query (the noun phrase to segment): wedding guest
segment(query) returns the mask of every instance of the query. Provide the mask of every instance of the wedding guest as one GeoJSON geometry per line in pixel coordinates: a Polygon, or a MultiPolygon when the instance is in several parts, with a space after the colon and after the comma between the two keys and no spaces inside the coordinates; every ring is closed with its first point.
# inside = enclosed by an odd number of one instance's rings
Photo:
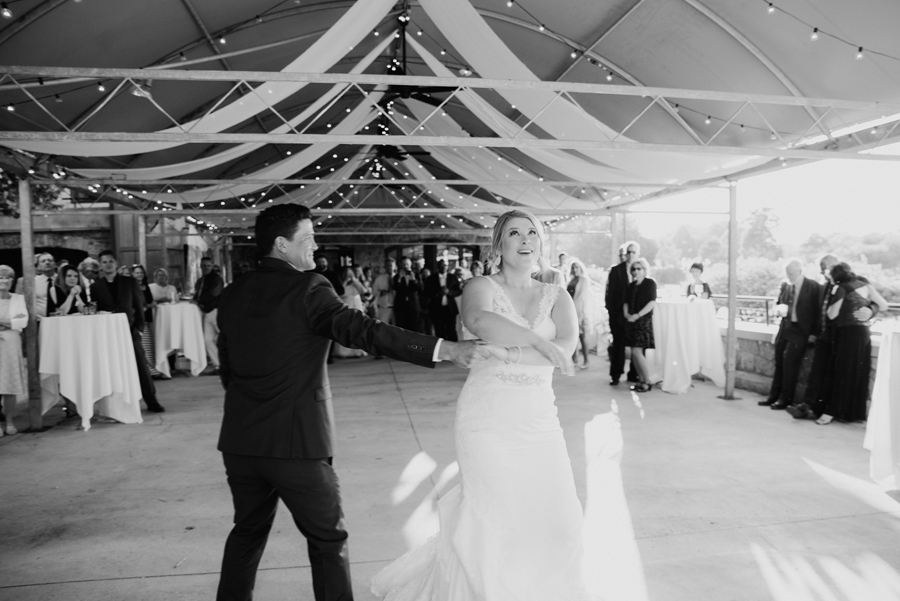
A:
{"type": "Polygon", "coordinates": [[[195,284],[194,293],[194,301],[200,309],[203,315],[203,327],[206,353],[209,359],[210,370],[206,373],[214,375],[218,374],[220,365],[217,341],[219,330],[217,323],[217,316],[218,300],[224,288],[224,283],[221,277],[213,270],[213,263],[211,258],[205,256],[201,261],[201,269],[202,275],[195,284]]]}
{"type": "Polygon", "coordinates": [[[458,277],[454,274],[448,272],[446,261],[440,260],[436,264],[436,272],[428,276],[424,284],[424,294],[430,317],[434,328],[435,336],[457,342],[456,320],[459,313],[456,299],[461,295],[462,291],[458,277]]]}
{"type": "Polygon", "coordinates": [[[377,311],[377,319],[387,324],[394,325],[394,297],[393,280],[396,274],[397,269],[395,259],[390,257],[385,259],[383,267],[384,271],[375,278],[372,288],[374,300],[377,311]]]}
{"type": "MultiPolygon", "coordinates": [[[[339,297],[349,307],[360,311],[364,311],[364,305],[361,297],[369,291],[358,278],[351,267],[344,267],[341,271],[340,280],[345,293],[339,297]]],[[[333,341],[332,355],[343,358],[358,357],[362,357],[366,355],[364,350],[347,347],[333,341]]]]}
{"type": "Polygon", "coordinates": [[[151,292],[154,302],[158,304],[170,302],[175,302],[178,298],[179,294],[177,288],[173,285],[169,284],[169,276],[167,270],[163,268],[157,268],[154,272],[154,282],[149,284],[149,288],[151,292]]]}
{"type": "MultiPolygon", "coordinates": [[[[5,265],[0,265],[0,397],[6,422],[6,434],[16,434],[17,430],[14,424],[17,396],[28,393],[25,363],[22,351],[21,332],[28,324],[28,315],[24,295],[11,292],[15,276],[14,269],[5,265]]],[[[4,433],[0,429],[0,437],[4,433]]]]}
{"type": "Polygon", "coordinates": [[[655,348],[655,343],[652,322],[652,313],[656,306],[657,288],[656,282],[649,277],[649,263],[643,258],[638,258],[631,263],[630,268],[632,279],[626,291],[626,300],[624,305],[625,331],[625,345],[631,348],[631,358],[637,370],[639,381],[632,389],[637,392],[648,392],[651,388],[649,368],[646,359],[645,350],[655,348]]]}
{"type": "MultiPolygon", "coordinates": [[[[832,254],[826,254],[819,258],[819,266],[823,279],[820,294],[819,330],[816,334],[813,358],[803,402],[789,406],[786,411],[797,419],[809,419],[814,420],[820,417],[824,410],[824,398],[831,385],[833,371],[831,366],[834,343],[834,321],[827,318],[827,309],[832,304],[833,294],[836,288],[831,278],[831,268],[840,262],[838,258],[832,254]]],[[[869,321],[879,310],[877,303],[858,308],[854,313],[854,317],[861,323],[869,321]]]]}
{"type": "Polygon", "coordinates": [[[144,327],[144,306],[143,295],[132,277],[118,274],[118,264],[114,253],[108,250],[100,253],[100,264],[103,276],[91,285],[91,294],[99,310],[113,312],[124,313],[129,322],[142,395],[150,412],[162,412],[166,410],[159,403],[156,396],[156,390],[147,367],[141,342],[141,334],[144,327]]]}
{"type": "Polygon", "coordinates": [[[130,277],[132,276],[131,267],[127,265],[123,265],[117,268],[117,275],[121,275],[130,277]]]}
{"type": "Polygon", "coordinates": [[[85,305],[85,295],[81,283],[81,277],[78,271],[74,266],[68,264],[61,267],[57,279],[57,284],[50,288],[48,295],[47,306],[48,315],[70,315],[82,312],[85,305]]]}
{"type": "Polygon", "coordinates": [[[145,268],[139,264],[134,264],[131,268],[131,273],[143,295],[145,309],[144,313],[145,317],[145,325],[143,330],[141,339],[145,358],[151,377],[164,377],[163,374],[156,369],[155,350],[155,339],[153,323],[156,304],[151,290],[147,281],[147,276],[145,268]]]}
{"type": "MultiPolygon", "coordinates": [[[[578,334],[580,347],[583,359],[580,369],[587,369],[589,360],[589,351],[586,336],[591,332],[593,325],[593,305],[594,301],[591,288],[592,284],[584,263],[577,259],[572,259],[570,263],[571,278],[566,289],[574,301],[579,330],[578,334]]],[[[573,356],[573,363],[577,365],[578,348],[573,356]]]]}
{"type": "Polygon", "coordinates": [[[419,332],[420,328],[419,320],[420,316],[420,309],[419,294],[422,289],[422,284],[417,275],[412,270],[412,260],[408,257],[401,257],[399,269],[393,283],[394,297],[395,321],[397,326],[413,332],[419,332]]]}
{"type": "Polygon", "coordinates": [[[690,266],[690,272],[692,280],[688,285],[686,295],[688,298],[695,297],[703,299],[708,299],[711,295],[711,290],[707,282],[703,281],[702,276],[704,269],[703,263],[695,262],[690,266]]]}
{"type": "MultiPolygon", "coordinates": [[[[628,285],[632,280],[630,268],[640,256],[640,246],[637,242],[632,241],[624,243],[625,253],[625,259],[610,269],[607,281],[605,297],[605,306],[608,313],[610,330],[612,337],[612,343],[609,348],[610,370],[610,385],[617,386],[624,371],[626,353],[626,346],[625,337],[626,323],[623,313],[623,308],[627,301],[627,293],[628,285]]],[[[638,377],[633,359],[627,375],[627,381],[638,382],[638,377]]]]}
{"type": "Polygon", "coordinates": [[[875,304],[882,310],[887,309],[887,303],[873,287],[853,272],[847,263],[839,262],[831,268],[831,279],[835,285],[832,302],[827,309],[827,318],[833,321],[833,349],[831,363],[831,383],[826,393],[823,413],[815,423],[826,426],[834,419],[848,422],[865,420],[869,395],[869,384],[871,368],[871,335],[867,322],[861,322],[854,314],[857,310],[875,304]]]}
{"type": "MultiPolygon", "coordinates": [[[[53,255],[49,253],[40,253],[35,258],[35,269],[36,273],[34,283],[35,314],[39,317],[44,317],[48,315],[47,306],[47,298],[50,288],[54,283],[56,264],[53,255]]],[[[16,282],[15,290],[20,294],[24,295],[23,277],[20,277],[16,282]]]]}
{"type": "Polygon", "coordinates": [[[314,270],[317,273],[324,276],[333,286],[337,295],[341,297],[344,293],[343,286],[338,275],[334,270],[330,269],[328,259],[324,256],[320,255],[316,257],[315,262],[316,266],[314,270]]]}
{"type": "Polygon", "coordinates": [[[78,264],[78,270],[82,277],[81,282],[81,286],[85,293],[85,299],[88,303],[92,302],[90,295],[90,285],[100,277],[100,264],[95,258],[87,257],[78,264]]]}
{"type": "Polygon", "coordinates": [[[781,307],[782,318],[775,341],[775,369],[768,397],[756,404],[779,410],[794,404],[793,400],[803,357],[809,345],[815,343],[815,336],[819,329],[819,303],[821,286],[813,280],[804,277],[802,263],[797,259],[788,259],[785,265],[786,281],[782,283],[777,303],[781,307]]]}

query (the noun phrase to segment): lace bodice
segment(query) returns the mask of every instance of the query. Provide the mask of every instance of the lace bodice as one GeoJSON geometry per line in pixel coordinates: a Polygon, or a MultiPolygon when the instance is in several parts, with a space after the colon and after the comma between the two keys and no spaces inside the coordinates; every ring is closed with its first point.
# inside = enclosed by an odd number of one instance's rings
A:
{"type": "MultiPolygon", "coordinates": [[[[487,277],[486,279],[494,286],[494,294],[492,307],[493,311],[523,326],[533,330],[547,338],[555,338],[556,334],[555,324],[550,317],[552,309],[556,301],[561,288],[551,284],[542,284],[542,289],[538,312],[533,322],[529,322],[527,318],[517,311],[504,288],[491,277],[487,277]]],[[[465,339],[472,339],[477,338],[463,326],[463,331],[465,339]]]]}

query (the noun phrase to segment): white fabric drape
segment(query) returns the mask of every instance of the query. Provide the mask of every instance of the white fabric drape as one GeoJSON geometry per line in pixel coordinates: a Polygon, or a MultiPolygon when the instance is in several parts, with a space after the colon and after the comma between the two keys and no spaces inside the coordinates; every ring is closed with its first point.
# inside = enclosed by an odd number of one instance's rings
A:
{"type": "MultiPolygon", "coordinates": [[[[519,172],[518,168],[495,153],[487,149],[474,147],[457,148],[447,147],[429,147],[428,151],[438,160],[465,179],[478,180],[488,180],[493,179],[498,182],[481,186],[492,193],[534,208],[560,208],[589,210],[598,208],[597,203],[574,198],[556,189],[548,183],[542,186],[524,185],[519,186],[504,184],[503,180],[531,180],[538,184],[538,178],[528,172],[519,172]]],[[[441,136],[464,137],[468,135],[449,115],[445,116],[438,112],[433,115],[422,126],[424,130],[417,128],[412,134],[441,136]]],[[[419,122],[432,112],[430,107],[418,101],[410,100],[405,103],[419,122]]]]}
{"type": "MultiPolygon", "coordinates": [[[[283,179],[291,177],[337,147],[339,143],[318,143],[309,146],[298,152],[267,167],[248,174],[247,178],[258,179],[283,179]]],[[[209,186],[179,193],[176,199],[182,202],[207,202],[228,199],[254,193],[268,186],[259,184],[236,184],[223,186],[209,186]]],[[[364,100],[329,132],[335,135],[350,134],[354,133],[377,117],[378,113],[370,102],[364,100]]],[[[133,195],[152,200],[169,195],[156,193],[145,194],[134,191],[133,195]]],[[[368,97],[374,102],[379,102],[384,92],[371,92],[368,97]]]]}
{"type": "MultiPolygon", "coordinates": [[[[71,169],[74,173],[87,178],[96,178],[123,177],[127,180],[158,179],[176,177],[196,172],[220,165],[247,154],[264,146],[264,143],[247,143],[235,146],[217,154],[190,161],[175,164],[144,168],[122,169],[71,169]]],[[[309,118],[339,95],[346,88],[346,84],[337,84],[315,101],[298,115],[269,133],[286,134],[309,118]]],[[[392,41],[392,35],[387,37],[351,69],[349,73],[361,73],[372,64],[392,41]]]]}
{"type": "MultiPolygon", "coordinates": [[[[366,0],[354,3],[346,13],[299,57],[284,68],[281,72],[325,73],[368,35],[395,5],[395,0],[366,0]]],[[[176,133],[184,131],[195,133],[214,133],[224,131],[266,110],[308,85],[303,82],[264,82],[251,93],[198,119],[163,130],[160,133],[176,133]]],[[[122,156],[164,150],[178,146],[182,143],[132,142],[76,142],[14,141],[0,144],[33,152],[72,156],[122,156]]]]}
{"type": "MultiPolygon", "coordinates": [[[[582,154],[568,152],[558,149],[531,148],[524,146],[517,149],[523,154],[574,180],[586,182],[604,180],[622,183],[640,183],[647,180],[643,177],[631,177],[617,169],[594,161],[582,154]]],[[[534,135],[524,130],[472,90],[467,89],[458,91],[455,96],[478,118],[498,135],[505,137],[517,137],[523,139],[535,139],[534,135]]],[[[407,40],[435,75],[441,77],[452,77],[455,75],[446,66],[412,37],[407,36],[407,40]]]]}
{"type": "MultiPolygon", "coordinates": [[[[539,81],[538,77],[505,45],[467,0],[421,0],[420,4],[433,22],[472,68],[485,78],[539,81]]],[[[749,157],[742,162],[740,157],[714,155],[687,155],[671,152],[654,153],[650,157],[647,152],[632,151],[580,150],[583,155],[621,170],[623,177],[672,183],[678,183],[724,175],[740,167],[745,168],[768,160],[757,156],[749,157]]],[[[513,90],[498,90],[496,92],[555,139],[563,140],[632,141],[586,113],[572,103],[549,92],[513,90]]]]}

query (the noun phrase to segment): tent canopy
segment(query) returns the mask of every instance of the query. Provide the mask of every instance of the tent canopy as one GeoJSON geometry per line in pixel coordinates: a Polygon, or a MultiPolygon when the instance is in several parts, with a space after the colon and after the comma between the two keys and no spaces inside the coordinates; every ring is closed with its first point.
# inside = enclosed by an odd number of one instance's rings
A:
{"type": "MultiPolygon", "coordinates": [[[[512,206],[528,207],[548,219],[620,210],[630,204],[698,186],[717,185],[771,169],[828,157],[862,160],[897,160],[876,150],[900,136],[900,40],[889,24],[900,23],[900,4],[891,0],[786,0],[782,2],[711,0],[559,0],[281,1],[160,0],[124,3],[113,0],[19,0],[7,3],[11,16],[0,20],[0,106],[4,106],[0,143],[6,148],[3,166],[76,186],[83,200],[108,199],[137,210],[237,211],[295,200],[332,216],[320,229],[334,233],[389,230],[469,234],[490,226],[494,216],[512,206]]],[[[225,229],[224,213],[203,218],[225,229]]]]}

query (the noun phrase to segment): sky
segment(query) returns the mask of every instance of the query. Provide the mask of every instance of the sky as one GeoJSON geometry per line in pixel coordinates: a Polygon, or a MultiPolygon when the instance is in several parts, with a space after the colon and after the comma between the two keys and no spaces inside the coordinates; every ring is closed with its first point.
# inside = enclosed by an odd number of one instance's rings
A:
{"type": "MultiPolygon", "coordinates": [[[[837,232],[856,235],[878,232],[900,231],[900,162],[845,160],[832,159],[789,168],[741,180],[738,185],[737,200],[739,222],[759,208],[772,207],[779,220],[779,228],[773,233],[780,244],[799,245],[813,233],[825,235],[837,232]]],[[[647,214],[653,211],[728,211],[728,190],[723,187],[693,191],[661,200],[632,206],[642,235],[649,238],[656,238],[686,223],[702,225],[715,221],[726,220],[728,216],[682,215],[667,213],[647,214]]],[[[900,145],[884,148],[881,152],[900,153],[900,145]]]]}

